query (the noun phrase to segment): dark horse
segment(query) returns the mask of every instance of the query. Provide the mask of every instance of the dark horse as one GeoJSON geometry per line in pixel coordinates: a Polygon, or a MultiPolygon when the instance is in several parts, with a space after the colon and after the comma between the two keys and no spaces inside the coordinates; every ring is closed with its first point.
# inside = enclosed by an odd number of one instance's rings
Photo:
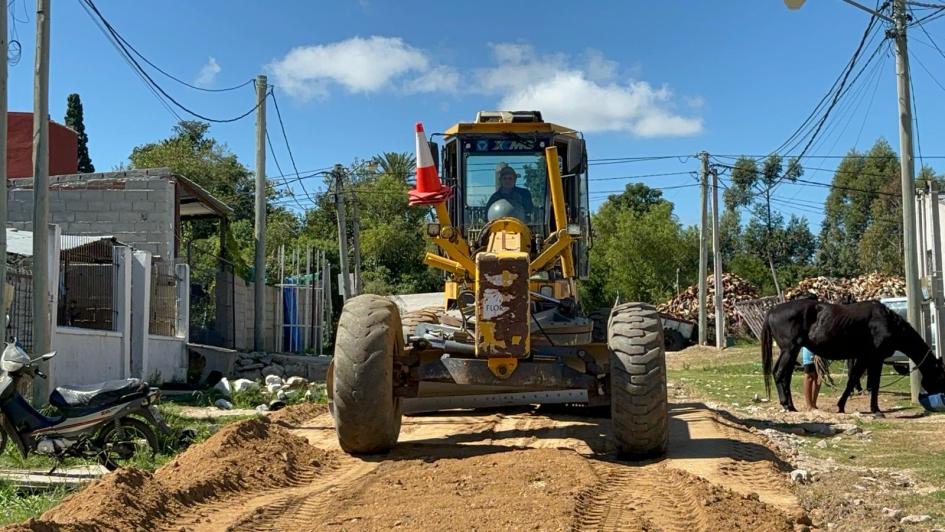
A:
{"type": "Polygon", "coordinates": [[[807,299],[782,302],[767,313],[762,333],[762,361],[766,390],[770,398],[770,383],[772,371],[772,339],[777,342],[781,352],[773,371],[780,402],[784,410],[795,411],[790,389],[792,372],[801,347],[806,347],[815,354],[825,359],[835,360],[852,359],[853,363],[846,386],[838,402],[839,413],[843,413],[848,397],[864,372],[867,371],[867,387],[871,393],[870,406],[871,413],[879,413],[878,393],[883,361],[897,351],[902,352],[917,365],[922,377],[922,385],[929,394],[945,392],[945,368],[916,330],[897,314],[878,301],[871,301],[841,305],[830,304],[807,299]]]}

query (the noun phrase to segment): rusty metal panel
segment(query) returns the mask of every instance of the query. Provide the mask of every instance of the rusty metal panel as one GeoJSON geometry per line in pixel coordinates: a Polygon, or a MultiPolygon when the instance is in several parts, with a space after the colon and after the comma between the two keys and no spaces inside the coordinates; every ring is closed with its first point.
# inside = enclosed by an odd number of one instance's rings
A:
{"type": "Polygon", "coordinates": [[[479,253],[476,258],[476,353],[478,357],[525,357],[529,351],[530,318],[529,313],[529,258],[527,253],[517,252],[501,252],[497,253],[479,253]]]}

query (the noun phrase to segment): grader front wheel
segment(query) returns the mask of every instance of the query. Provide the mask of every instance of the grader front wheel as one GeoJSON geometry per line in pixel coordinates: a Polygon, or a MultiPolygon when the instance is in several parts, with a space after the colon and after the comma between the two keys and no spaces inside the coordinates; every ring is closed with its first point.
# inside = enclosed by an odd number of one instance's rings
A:
{"type": "Polygon", "coordinates": [[[347,452],[355,454],[368,454],[389,451],[396,443],[399,435],[402,413],[400,399],[393,394],[393,361],[405,346],[398,308],[390,299],[374,295],[363,295],[351,299],[345,304],[338,325],[332,371],[332,413],[340,446],[347,452]]]}
{"type": "Polygon", "coordinates": [[[668,444],[668,407],[665,357],[661,321],[655,307],[640,303],[626,303],[613,308],[608,325],[608,346],[610,353],[612,427],[618,455],[630,458],[641,458],[663,455],[668,444]]]}

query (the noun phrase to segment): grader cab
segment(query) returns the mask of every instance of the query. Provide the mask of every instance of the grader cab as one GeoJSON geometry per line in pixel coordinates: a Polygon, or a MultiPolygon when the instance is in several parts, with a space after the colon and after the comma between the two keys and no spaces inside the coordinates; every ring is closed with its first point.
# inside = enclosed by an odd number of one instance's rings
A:
{"type": "Polygon", "coordinates": [[[621,455],[638,457],[662,454],[667,446],[667,398],[663,333],[659,315],[653,306],[634,302],[588,312],[580,306],[576,283],[587,277],[591,239],[585,140],[578,131],[543,121],[539,112],[481,112],[474,122],[457,124],[445,130],[441,158],[433,159],[440,147],[426,139],[422,126],[417,124],[417,186],[409,192],[412,207],[432,209],[433,216],[425,231],[439,252],[426,254],[425,263],[446,272],[443,307],[403,315],[389,298],[366,294],[348,300],[340,317],[329,386],[331,407],[341,448],[353,453],[385,452],[397,443],[402,414],[454,409],[556,403],[610,406],[616,451],[621,455]]]}

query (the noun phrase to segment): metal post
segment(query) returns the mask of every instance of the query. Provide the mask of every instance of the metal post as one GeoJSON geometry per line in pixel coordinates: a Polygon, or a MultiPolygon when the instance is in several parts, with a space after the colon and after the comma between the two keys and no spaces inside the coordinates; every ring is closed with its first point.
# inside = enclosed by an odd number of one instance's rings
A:
{"type": "Polygon", "coordinates": [[[347,229],[345,214],[344,187],[343,182],[344,170],[342,166],[336,164],[332,172],[335,183],[335,188],[334,199],[336,208],[338,225],[339,255],[339,264],[343,293],[343,300],[346,301],[351,297],[352,293],[350,283],[348,263],[348,252],[347,229]]]}
{"type": "Polygon", "coordinates": [[[720,245],[719,222],[719,216],[718,177],[717,173],[714,169],[712,172],[712,216],[713,238],[713,264],[715,291],[715,296],[714,300],[715,306],[716,330],[716,347],[720,350],[726,346],[725,337],[725,318],[723,306],[724,289],[722,277],[722,266],[720,245]]]}
{"type": "Polygon", "coordinates": [[[358,198],[355,186],[350,189],[351,195],[352,217],[352,241],[354,258],[354,280],[353,295],[360,295],[362,292],[361,266],[360,233],[360,224],[358,198]]]}
{"type": "Polygon", "coordinates": [[[255,253],[254,314],[254,351],[263,351],[266,268],[265,254],[266,208],[266,176],[265,169],[266,157],[266,114],[267,76],[259,75],[256,80],[256,152],[255,201],[255,221],[254,234],[256,247],[255,253]]]}
{"type": "MultiPolygon", "coordinates": [[[[50,0],[37,0],[36,9],[36,26],[37,30],[36,45],[34,93],[33,162],[33,184],[34,198],[32,227],[33,233],[33,355],[37,356],[50,351],[49,275],[48,202],[49,175],[48,130],[49,115],[48,108],[50,0]]],[[[33,398],[43,403],[47,400],[45,379],[33,379],[33,398]]]]}
{"type": "MultiPolygon", "coordinates": [[[[917,268],[913,145],[912,140],[912,123],[909,61],[906,34],[908,18],[905,0],[893,0],[893,16],[895,23],[897,86],[899,114],[901,178],[903,229],[904,257],[908,321],[917,330],[924,333],[921,327],[921,296],[917,268]]],[[[921,377],[917,371],[910,371],[912,401],[917,403],[921,377]]],[[[911,369],[915,364],[910,364],[911,369]]]]}
{"type": "Polygon", "coordinates": [[[308,247],[306,251],[306,274],[305,279],[308,290],[307,319],[306,317],[307,325],[304,329],[303,342],[303,350],[307,351],[310,346],[310,335],[314,314],[315,293],[311,275],[312,273],[311,267],[312,253],[312,248],[308,247]]]}
{"type": "Polygon", "coordinates": [[[328,341],[331,341],[331,330],[333,323],[333,299],[331,265],[323,251],[323,267],[325,274],[325,280],[326,286],[324,299],[326,316],[322,326],[325,337],[328,341]]]}
{"type": "Polygon", "coordinates": [[[699,307],[698,320],[698,345],[705,345],[707,341],[706,288],[707,264],[708,260],[707,237],[707,204],[708,152],[701,152],[700,157],[702,164],[700,187],[700,196],[701,214],[699,230],[699,242],[700,246],[699,257],[698,302],[699,307]]]}
{"type": "Polygon", "coordinates": [[[945,335],[945,290],[943,268],[940,209],[937,186],[934,180],[930,180],[928,184],[929,193],[925,199],[930,208],[927,219],[930,232],[929,239],[931,243],[932,255],[931,259],[929,281],[931,300],[931,313],[934,324],[932,334],[935,341],[935,354],[940,360],[945,354],[945,347],[943,343],[945,335]]]}
{"type": "Polygon", "coordinates": [[[277,308],[274,314],[278,323],[276,327],[277,338],[275,343],[279,352],[284,352],[287,348],[284,342],[285,331],[284,298],[283,300],[284,286],[284,276],[285,264],[284,245],[280,245],[279,250],[279,278],[276,283],[277,293],[277,308]]]}
{"type": "Polygon", "coordinates": [[[7,340],[7,324],[5,318],[7,314],[7,306],[10,302],[6,301],[7,261],[7,244],[6,237],[8,189],[7,166],[7,121],[8,99],[7,77],[8,73],[8,21],[7,14],[8,6],[6,2],[0,2],[0,26],[0,161],[4,161],[0,166],[0,183],[2,183],[2,190],[0,196],[0,319],[4,319],[2,327],[3,333],[3,342],[7,340]]]}

